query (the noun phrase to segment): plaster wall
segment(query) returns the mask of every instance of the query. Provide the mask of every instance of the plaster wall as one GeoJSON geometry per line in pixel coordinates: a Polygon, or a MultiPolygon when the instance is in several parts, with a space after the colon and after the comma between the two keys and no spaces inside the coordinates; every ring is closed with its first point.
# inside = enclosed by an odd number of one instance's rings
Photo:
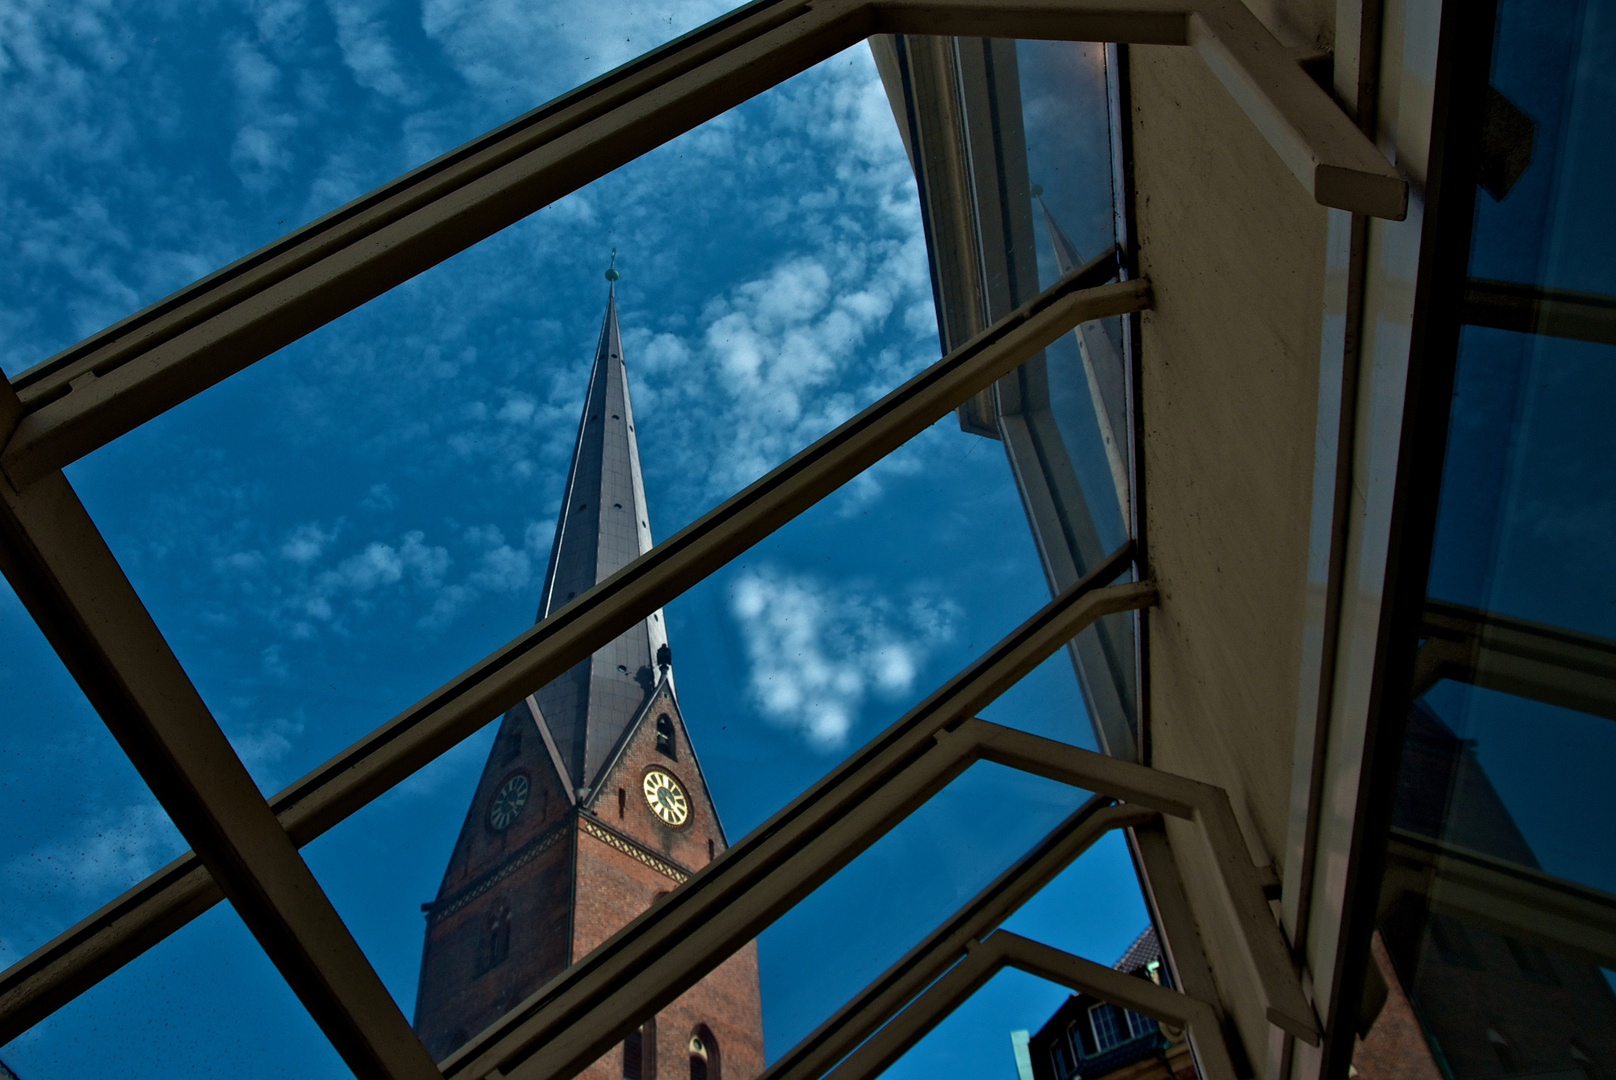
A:
{"type": "MultiPolygon", "coordinates": [[[[1193,50],[1135,46],[1131,51],[1135,190],[1141,267],[1152,283],[1156,304],[1142,317],[1140,398],[1148,559],[1161,591],[1161,605],[1148,616],[1151,764],[1226,789],[1257,863],[1281,859],[1288,823],[1304,599],[1328,217],[1287,170],[1193,50]]],[[[1171,823],[1185,884],[1222,992],[1260,1073],[1269,1029],[1244,952],[1231,948],[1212,866],[1198,837],[1171,823]]],[[[1325,14],[1305,5],[1287,5],[1288,18],[1321,21],[1325,14]]]]}

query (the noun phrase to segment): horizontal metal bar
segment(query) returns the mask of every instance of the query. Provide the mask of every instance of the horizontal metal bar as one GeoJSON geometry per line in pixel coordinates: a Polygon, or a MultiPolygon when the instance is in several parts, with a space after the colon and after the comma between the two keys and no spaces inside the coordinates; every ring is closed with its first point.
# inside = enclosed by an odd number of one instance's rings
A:
{"type": "Polygon", "coordinates": [[[1414,697],[1420,696],[1443,679],[1451,679],[1616,720],[1616,641],[1558,626],[1543,624],[1449,602],[1427,601],[1421,624],[1423,640],[1415,659],[1414,697]]]}
{"type": "Polygon", "coordinates": [[[1142,808],[1112,805],[1108,796],[1094,796],[1053,830],[1044,839],[794,1047],[776,1059],[757,1080],[815,1080],[852,1051],[964,955],[969,944],[991,932],[1108,831],[1156,820],[1156,812],[1142,808]]]}
{"type": "Polygon", "coordinates": [[[175,825],[354,1074],[362,1080],[425,1080],[438,1076],[433,1063],[237,757],[65,478],[57,473],[18,493],[0,482],[0,569],[175,825]]]}
{"type": "Polygon", "coordinates": [[[1126,546],[1046,607],[656,906],[560,975],[442,1064],[446,1076],[483,1077],[497,1069],[506,1076],[568,1077],[595,1060],[647,1014],[672,1001],[906,816],[970,764],[969,747],[937,735],[980,709],[1100,616],[1152,603],[1155,593],[1149,584],[1104,585],[1129,565],[1126,546]]]}
{"type": "Polygon", "coordinates": [[[1391,830],[1383,890],[1383,905],[1407,891],[1423,898],[1432,908],[1507,935],[1580,957],[1599,967],[1616,970],[1616,895],[1400,828],[1391,830]]]}
{"type": "Polygon", "coordinates": [[[1126,974],[1001,929],[982,941],[970,943],[969,954],[826,1076],[828,1080],[874,1080],[996,974],[1008,966],[1083,992],[1174,1026],[1188,1028],[1195,1059],[1204,1080],[1235,1080],[1236,1076],[1213,1008],[1205,1002],[1147,980],[1126,974]]]}
{"type": "Polygon", "coordinates": [[[0,453],[0,469],[19,487],[60,468],[387,290],[663,143],[874,33],[945,33],[1193,45],[1307,191],[1321,204],[1399,220],[1406,214],[1407,184],[1240,0],[1023,0],[1006,6],[975,0],[763,0],[672,42],[356,200],[24,372],[15,382],[26,412],[0,453]]]}
{"type": "Polygon", "coordinates": [[[1606,344],[1616,344],[1616,296],[1541,287],[1527,284],[1471,278],[1465,283],[1460,320],[1467,324],[1532,334],[1539,334],[1606,344]]]}
{"type": "MultiPolygon", "coordinates": [[[[1149,301],[1145,281],[1097,286],[1114,272],[1114,262],[1101,258],[1080,269],[614,575],[274,796],[269,802],[295,844],[308,843],[464,738],[807,508],[1080,322],[1106,314],[1137,310],[1149,301]]],[[[223,895],[215,889],[198,893],[188,875],[201,866],[192,854],[143,883],[0,973],[0,1043],[7,1040],[136,956],[223,895]]]]}

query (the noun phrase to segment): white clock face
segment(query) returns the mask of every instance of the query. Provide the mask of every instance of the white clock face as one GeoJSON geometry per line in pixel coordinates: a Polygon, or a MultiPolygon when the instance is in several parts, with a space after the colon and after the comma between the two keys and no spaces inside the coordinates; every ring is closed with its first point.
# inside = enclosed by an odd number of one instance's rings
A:
{"type": "Polygon", "coordinates": [[[515,821],[524,807],[529,795],[530,783],[526,775],[518,773],[507,778],[496,792],[489,808],[488,819],[490,826],[496,831],[503,831],[515,821]]]}
{"type": "Polygon", "coordinates": [[[686,795],[679,783],[667,773],[658,769],[653,769],[644,775],[643,790],[647,803],[655,814],[667,824],[675,826],[683,824],[689,817],[689,803],[686,795]]]}

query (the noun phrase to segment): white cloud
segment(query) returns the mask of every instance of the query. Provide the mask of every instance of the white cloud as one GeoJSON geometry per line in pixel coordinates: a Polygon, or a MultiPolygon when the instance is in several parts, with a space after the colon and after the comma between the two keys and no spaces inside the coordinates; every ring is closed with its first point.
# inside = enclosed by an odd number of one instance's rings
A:
{"type": "Polygon", "coordinates": [[[795,168],[799,184],[790,199],[764,192],[753,198],[747,211],[776,222],[803,240],[757,273],[707,300],[696,327],[687,333],[632,329],[625,344],[636,375],[636,408],[648,419],[694,411],[711,419],[682,448],[713,496],[726,496],[831,429],[935,358],[936,341],[921,224],[914,206],[913,179],[874,67],[862,45],[790,81],[764,100],[768,108],[726,115],[717,127],[722,150],[687,135],[678,148],[703,160],[700,166],[765,175],[795,168]]]}
{"type": "Polygon", "coordinates": [[[733,587],[730,610],[741,625],[751,667],[749,679],[751,694],[770,721],[800,731],[813,748],[827,752],[844,746],[862,707],[870,696],[892,700],[910,691],[932,647],[951,639],[959,613],[953,602],[914,598],[903,606],[850,585],[768,570],[744,574],[733,587]]]}
{"type": "Polygon", "coordinates": [[[260,787],[270,787],[265,782],[270,767],[280,762],[293,749],[293,740],[304,732],[305,724],[300,720],[278,718],[265,723],[255,724],[246,730],[230,735],[231,744],[249,772],[260,781],[260,787]]]}
{"type": "Polygon", "coordinates": [[[423,586],[435,586],[449,566],[450,556],[444,547],[426,545],[424,533],[412,530],[404,536],[398,547],[379,542],[372,542],[361,552],[344,560],[333,570],[320,575],[317,582],[325,597],[341,591],[364,593],[382,586],[398,584],[408,572],[423,586]]]}
{"type": "Polygon", "coordinates": [[[533,577],[531,562],[528,553],[503,545],[484,554],[481,565],[468,579],[473,583],[491,591],[508,593],[520,591],[528,587],[533,577]]]}
{"type": "Polygon", "coordinates": [[[345,61],[359,85],[400,102],[409,102],[417,97],[403,76],[395,49],[380,17],[381,5],[372,0],[329,0],[328,5],[336,26],[337,40],[345,61]]]}
{"type": "Polygon", "coordinates": [[[532,562],[528,550],[511,547],[506,543],[502,532],[494,525],[468,528],[465,535],[469,545],[483,549],[478,568],[467,577],[468,583],[484,590],[502,593],[518,592],[527,588],[533,579],[532,562]]]}
{"type": "Polygon", "coordinates": [[[325,548],[335,536],[335,531],[326,531],[317,523],[307,523],[296,528],[281,546],[280,553],[282,557],[300,565],[306,565],[315,561],[321,556],[325,548]]]}
{"type": "Polygon", "coordinates": [[[439,44],[460,75],[481,91],[520,93],[526,107],[537,104],[720,15],[735,5],[727,0],[694,0],[671,10],[664,5],[630,1],[581,8],[571,4],[534,2],[530,0],[423,0],[422,27],[439,44]]]}

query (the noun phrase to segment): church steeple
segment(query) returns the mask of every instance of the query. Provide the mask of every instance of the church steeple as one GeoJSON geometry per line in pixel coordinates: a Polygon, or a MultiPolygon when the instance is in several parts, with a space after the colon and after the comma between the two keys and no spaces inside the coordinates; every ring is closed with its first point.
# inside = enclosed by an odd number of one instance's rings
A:
{"type": "MultiPolygon", "coordinates": [[[[651,548],[652,541],[616,308],[615,285],[619,276],[614,264],[606,273],[611,284],[537,617],[541,620],[651,548]]],[[[615,746],[656,688],[668,666],[670,655],[662,612],[657,611],[535,695],[542,716],[551,733],[572,787],[579,792],[594,787],[615,746]]]]}
{"type": "MultiPolygon", "coordinates": [[[[435,899],[423,907],[427,921],[416,1004],[415,1031],[439,1061],[624,926],[722,852],[726,841],[674,689],[663,615],[659,610],[508,711],[501,721],[435,899]]],[[[617,317],[615,260],[606,277],[611,283],[537,616],[541,620],[651,548],[652,540],[617,317]]],[[[651,1080],[658,1055],[674,1070],[700,1046],[709,1078],[722,1054],[724,1080],[752,1080],[764,1067],[756,945],[749,943],[582,1074],[582,1080],[651,1080]]]]}

